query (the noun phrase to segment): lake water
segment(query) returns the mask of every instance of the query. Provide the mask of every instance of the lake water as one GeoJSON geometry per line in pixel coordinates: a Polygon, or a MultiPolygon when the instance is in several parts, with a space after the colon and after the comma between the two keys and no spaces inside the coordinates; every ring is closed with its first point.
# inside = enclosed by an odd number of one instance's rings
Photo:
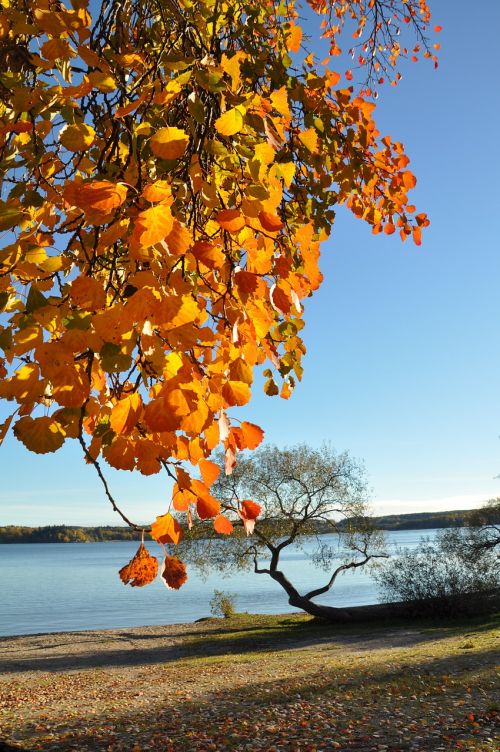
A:
{"type": "MultiPolygon", "coordinates": [[[[108,543],[34,544],[0,544],[0,635],[16,635],[49,632],[112,628],[189,622],[210,615],[209,603],[215,588],[235,595],[236,610],[254,613],[281,613],[298,611],[288,605],[286,594],[269,576],[252,572],[235,574],[227,579],[213,573],[204,581],[192,568],[188,569],[189,580],[179,591],[167,590],[159,579],[147,587],[131,588],[120,582],[117,571],[134,556],[138,544],[134,541],[108,543]]],[[[377,588],[366,568],[340,575],[331,592],[317,600],[333,606],[349,606],[370,604],[378,602],[377,588]]],[[[299,591],[303,592],[327,583],[328,575],[313,566],[307,549],[303,551],[286,549],[281,557],[282,568],[299,591]]],[[[422,536],[434,537],[436,530],[400,531],[387,533],[388,543],[414,548],[422,536]]],[[[148,545],[152,553],[157,547],[152,543],[148,545]]]]}

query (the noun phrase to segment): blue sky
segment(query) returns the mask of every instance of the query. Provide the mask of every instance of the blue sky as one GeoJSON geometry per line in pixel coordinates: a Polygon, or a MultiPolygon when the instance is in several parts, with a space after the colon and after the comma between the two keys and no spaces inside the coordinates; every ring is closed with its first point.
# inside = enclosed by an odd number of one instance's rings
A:
{"type": "MultiPolygon", "coordinates": [[[[496,52],[500,12],[498,0],[484,0],[474,6],[454,0],[431,0],[435,22],[443,25],[439,70],[426,62],[405,65],[400,86],[382,88],[377,109],[380,130],[404,142],[418,181],[413,203],[432,218],[420,248],[400,242],[396,236],[373,236],[368,227],[340,209],[331,240],[323,246],[321,266],[326,279],[320,291],[306,303],[306,353],[304,379],[289,402],[255,393],[251,407],[238,413],[266,428],[266,440],[280,445],[305,442],[318,446],[324,439],[364,460],[373,494],[373,508],[380,513],[467,508],[500,494],[500,412],[500,351],[498,347],[500,258],[498,237],[500,160],[496,136],[500,111],[496,52]]],[[[116,524],[120,521],[107,504],[93,469],[85,466],[76,446],[66,446],[55,455],[34,456],[9,434],[1,450],[0,524],[116,524]]],[[[165,511],[170,490],[165,478],[110,472],[111,487],[127,512],[144,522],[165,511]]]]}

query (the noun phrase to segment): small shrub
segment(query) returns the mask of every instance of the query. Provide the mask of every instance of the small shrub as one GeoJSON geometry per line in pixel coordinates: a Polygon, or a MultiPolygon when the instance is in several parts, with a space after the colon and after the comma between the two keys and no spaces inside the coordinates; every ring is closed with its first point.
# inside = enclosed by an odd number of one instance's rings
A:
{"type": "Polygon", "coordinates": [[[223,591],[215,590],[210,602],[210,609],[212,614],[217,617],[229,618],[235,615],[235,596],[223,591]]]}

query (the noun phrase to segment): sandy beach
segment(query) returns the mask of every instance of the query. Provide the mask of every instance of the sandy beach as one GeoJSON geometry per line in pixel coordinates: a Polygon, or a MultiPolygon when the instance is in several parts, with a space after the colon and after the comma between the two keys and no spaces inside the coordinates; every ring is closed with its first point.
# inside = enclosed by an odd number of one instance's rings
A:
{"type": "Polygon", "coordinates": [[[472,623],[469,628],[416,626],[335,627],[316,624],[305,616],[239,617],[229,620],[212,619],[194,624],[147,627],[1,638],[0,645],[1,741],[19,750],[160,750],[164,752],[215,750],[266,750],[270,752],[353,750],[359,752],[465,750],[477,752],[496,752],[499,737],[499,705],[498,658],[500,654],[499,619],[472,623]]]}

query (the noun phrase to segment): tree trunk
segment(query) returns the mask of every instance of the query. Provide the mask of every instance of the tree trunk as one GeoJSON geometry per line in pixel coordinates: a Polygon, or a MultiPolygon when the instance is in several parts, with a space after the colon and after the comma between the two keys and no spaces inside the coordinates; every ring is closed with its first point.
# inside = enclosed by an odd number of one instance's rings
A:
{"type": "Polygon", "coordinates": [[[352,619],[350,612],[344,609],[318,604],[309,599],[297,594],[296,596],[289,596],[289,604],[306,612],[314,616],[322,618],[332,622],[346,622],[352,619]]]}
{"type": "Polygon", "coordinates": [[[308,598],[300,595],[298,591],[281,571],[276,569],[271,569],[266,572],[285,590],[289,598],[289,604],[310,614],[327,620],[331,622],[344,622],[349,621],[351,617],[348,611],[338,608],[317,604],[308,598]]]}

